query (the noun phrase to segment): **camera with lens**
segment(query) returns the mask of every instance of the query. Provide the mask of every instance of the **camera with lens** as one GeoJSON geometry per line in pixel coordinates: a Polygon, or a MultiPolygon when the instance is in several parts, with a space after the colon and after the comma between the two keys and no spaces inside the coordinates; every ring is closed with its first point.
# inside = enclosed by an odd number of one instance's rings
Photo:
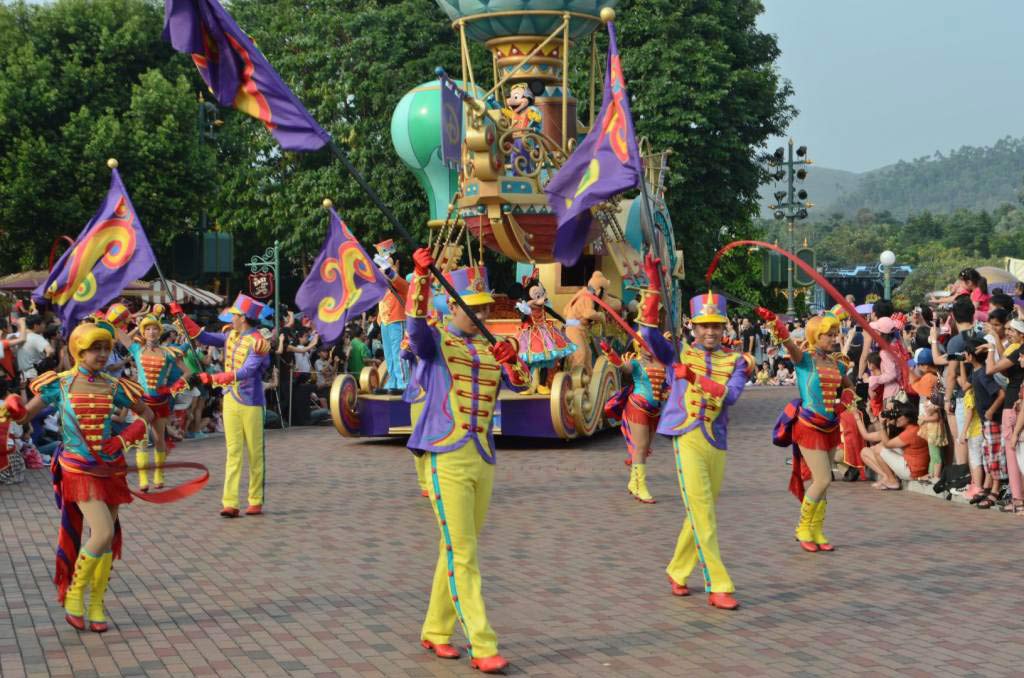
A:
{"type": "Polygon", "coordinates": [[[894,422],[896,420],[900,417],[902,413],[898,409],[892,408],[887,410],[883,410],[879,415],[885,420],[894,422]]]}

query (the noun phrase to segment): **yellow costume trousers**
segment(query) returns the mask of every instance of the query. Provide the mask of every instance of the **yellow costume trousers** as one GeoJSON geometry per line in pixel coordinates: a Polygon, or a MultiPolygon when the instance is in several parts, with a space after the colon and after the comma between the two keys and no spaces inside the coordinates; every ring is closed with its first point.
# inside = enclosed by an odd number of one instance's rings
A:
{"type": "Polygon", "coordinates": [[[449,644],[457,619],[469,641],[471,656],[488,657],[498,653],[496,634],[487,620],[477,554],[477,539],[485,521],[493,488],[494,466],[485,462],[471,442],[459,450],[441,454],[424,454],[430,465],[430,495],[441,533],[438,557],[427,614],[422,629],[421,638],[437,644],[449,644]]]}
{"type": "Polygon", "coordinates": [[[697,564],[701,565],[706,592],[733,593],[735,588],[722,561],[719,549],[715,506],[725,472],[726,452],[713,447],[698,429],[673,438],[679,484],[687,515],[678,538],[674,555],[666,570],[672,581],[683,584],[697,564]]]}
{"type": "Polygon", "coordinates": [[[225,481],[222,500],[222,507],[239,508],[238,490],[242,466],[243,444],[247,448],[249,465],[248,505],[262,505],[264,501],[265,460],[264,435],[264,410],[263,406],[239,404],[232,394],[225,394],[223,401],[223,421],[227,453],[225,471],[225,481]]]}

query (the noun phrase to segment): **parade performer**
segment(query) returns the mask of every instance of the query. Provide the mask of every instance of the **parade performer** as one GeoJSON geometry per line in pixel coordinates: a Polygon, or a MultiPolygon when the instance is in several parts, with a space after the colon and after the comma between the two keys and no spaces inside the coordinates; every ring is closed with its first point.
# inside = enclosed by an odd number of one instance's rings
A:
{"type": "Polygon", "coordinates": [[[383,388],[391,392],[400,392],[405,389],[408,378],[406,366],[400,355],[405,329],[405,316],[404,307],[408,286],[407,280],[399,275],[397,264],[394,259],[395,248],[394,241],[389,239],[375,245],[377,252],[373,261],[391,282],[393,292],[385,295],[378,304],[378,312],[377,321],[381,329],[381,342],[383,347],[388,376],[383,388]]]}
{"type": "Polygon", "coordinates": [[[566,320],[566,335],[577,347],[576,351],[567,358],[566,363],[568,367],[591,367],[593,354],[591,346],[590,330],[593,323],[603,323],[606,318],[605,314],[598,306],[593,298],[601,299],[612,309],[618,312],[621,308],[621,301],[605,294],[611,282],[599,271],[595,271],[584,288],[578,291],[564,307],[563,314],[566,320]]]}
{"type": "Polygon", "coordinates": [[[170,312],[181,319],[189,336],[202,344],[224,348],[224,371],[213,375],[199,374],[205,385],[220,385],[223,390],[223,421],[227,454],[221,516],[231,518],[240,516],[238,490],[241,473],[243,446],[247,448],[249,466],[247,515],[258,515],[263,512],[265,476],[264,416],[265,402],[262,375],[269,366],[269,344],[256,327],[264,310],[264,304],[244,294],[239,294],[232,306],[226,310],[226,315],[230,315],[231,329],[223,334],[204,331],[184,313],[177,303],[170,304],[170,312]]]}
{"type": "Polygon", "coordinates": [[[103,371],[113,347],[114,333],[110,324],[85,322],[73,329],[67,347],[75,366],[67,372],[46,372],[31,383],[30,389],[34,396],[26,406],[17,395],[9,396],[5,403],[12,418],[20,422],[31,420],[48,405],[57,409],[61,422],[62,443],[51,462],[56,500],[62,512],[58,540],[55,581],[58,591],[58,601],[64,604],[66,621],[78,630],[84,630],[87,611],[90,631],[101,633],[108,629],[103,605],[113,560],[121,555],[122,534],[118,514],[120,505],[133,501],[126,479],[125,447],[144,438],[154,415],[142,400],[143,390],[131,380],[114,378],[103,371]],[[111,416],[122,407],[128,407],[140,417],[117,436],[111,434],[111,416]],[[90,531],[90,535],[83,545],[83,518],[90,531]],[[88,611],[84,599],[90,588],[88,611]]]}
{"type": "MultiPolygon", "coordinates": [[[[178,349],[161,345],[159,340],[164,329],[155,315],[145,315],[138,324],[138,333],[142,343],[133,340],[123,331],[115,325],[118,340],[129,352],[134,362],[138,382],[144,391],[143,400],[154,413],[152,432],[154,450],[153,489],[158,490],[164,487],[163,465],[173,444],[165,433],[173,411],[174,396],[190,388],[184,376],[185,371],[181,364],[182,354],[178,349]]],[[[150,489],[147,476],[148,458],[146,440],[142,439],[136,449],[135,456],[139,474],[139,490],[145,492],[150,489]]]]}
{"type": "Polygon", "coordinates": [[[627,491],[640,502],[650,504],[657,503],[646,485],[646,461],[650,454],[653,434],[657,427],[663,403],[669,392],[664,365],[656,361],[646,345],[634,339],[634,352],[620,357],[605,340],[601,342],[601,347],[610,362],[632,378],[632,384],[612,396],[604,408],[607,418],[621,420],[621,428],[629,456],[626,463],[631,467],[627,491]]]}
{"type": "Polygon", "coordinates": [[[680,490],[687,514],[678,539],[673,558],[666,569],[674,596],[688,596],[686,580],[699,561],[701,565],[709,606],[732,611],[740,606],[732,594],[736,590],[719,553],[715,505],[724,476],[727,445],[728,409],[740,398],[752,367],[740,354],[727,351],[720,346],[728,322],[725,298],[710,292],[691,298],[690,314],[695,344],[684,348],[680,356],[673,344],[658,330],[661,289],[661,261],[648,254],[643,264],[651,287],[642,291],[638,320],[641,335],[659,362],[672,366],[673,376],[670,395],[665,404],[657,432],[672,437],[680,490]]]}
{"type": "Polygon", "coordinates": [[[840,416],[842,410],[855,407],[855,392],[848,374],[850,365],[845,357],[837,353],[841,318],[838,308],[822,316],[811,318],[805,328],[806,341],[801,346],[790,337],[786,324],[767,308],[759,307],[756,311],[786,349],[794,365],[800,397],[786,407],[775,429],[775,445],[793,445],[793,462],[790,489],[801,502],[800,518],[794,536],[806,552],[828,552],[835,550],[823,532],[827,504],[826,493],[832,481],[831,461],[835,450],[841,445],[840,416]],[[802,473],[803,464],[810,470],[811,484],[805,491],[802,473]]]}
{"type": "MultiPolygon", "coordinates": [[[[410,347],[420,362],[425,402],[407,445],[415,454],[429,457],[431,498],[441,535],[429,606],[420,637],[423,647],[444,658],[457,658],[460,652],[449,643],[458,619],[469,642],[471,665],[487,673],[502,671],[509,663],[498,653],[497,637],[488,622],[483,599],[477,555],[477,540],[485,520],[493,487],[495,457],[493,435],[493,417],[501,384],[520,392],[528,384],[528,373],[511,344],[502,340],[489,348],[468,313],[452,299],[449,303],[451,312],[447,324],[431,327],[427,320],[430,291],[428,271],[433,259],[429,250],[421,247],[413,255],[415,270],[407,299],[406,316],[410,347]]],[[[487,287],[486,270],[479,265],[467,277],[468,287],[456,287],[463,302],[474,310],[478,317],[486,318],[494,301],[487,287]]]]}
{"type": "Polygon", "coordinates": [[[547,314],[548,297],[545,289],[537,277],[537,269],[533,274],[523,280],[523,298],[515,305],[522,315],[522,325],[517,338],[520,358],[531,370],[531,383],[526,393],[550,394],[549,382],[554,376],[553,369],[558,361],[573,353],[577,349],[565,333],[547,314]]]}

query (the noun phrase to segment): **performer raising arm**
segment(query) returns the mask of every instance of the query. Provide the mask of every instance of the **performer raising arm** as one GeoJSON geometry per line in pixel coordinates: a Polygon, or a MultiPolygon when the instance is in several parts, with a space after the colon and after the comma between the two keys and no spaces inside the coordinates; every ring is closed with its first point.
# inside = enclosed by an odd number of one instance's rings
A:
{"type": "Polygon", "coordinates": [[[249,472],[247,515],[258,515],[263,513],[265,472],[264,414],[265,402],[262,375],[269,365],[269,344],[255,327],[264,308],[263,304],[243,294],[239,294],[234,303],[226,312],[231,317],[232,329],[228,334],[205,332],[185,314],[177,303],[170,303],[170,312],[181,319],[191,339],[206,345],[224,347],[224,371],[211,376],[203,372],[199,377],[206,383],[223,387],[223,419],[227,454],[221,516],[229,518],[239,517],[238,487],[241,473],[243,445],[248,448],[249,472]]]}
{"type": "Polygon", "coordinates": [[[800,517],[794,536],[806,552],[835,550],[823,533],[827,505],[826,494],[832,480],[831,458],[841,442],[840,409],[853,406],[855,396],[852,383],[847,375],[849,364],[837,353],[840,324],[840,308],[809,320],[806,327],[806,342],[800,346],[789,335],[786,325],[767,309],[759,307],[756,312],[770,327],[787,351],[794,365],[800,398],[788,405],[776,427],[776,444],[794,444],[794,460],[790,488],[802,502],[800,517]],[[811,471],[812,484],[805,491],[800,473],[801,458],[811,471]]]}
{"type": "MultiPolygon", "coordinates": [[[[410,349],[420,361],[416,372],[426,395],[423,410],[416,422],[407,446],[416,454],[429,456],[430,495],[441,534],[441,538],[429,606],[420,637],[423,647],[444,658],[459,658],[459,651],[449,643],[457,619],[468,639],[472,666],[486,673],[502,671],[509,663],[498,653],[497,638],[486,617],[477,554],[477,539],[485,520],[493,487],[494,465],[493,417],[501,384],[521,392],[526,387],[530,377],[511,344],[502,340],[489,348],[471,319],[453,299],[448,302],[451,313],[446,323],[431,327],[426,318],[431,297],[428,270],[433,260],[429,249],[421,248],[413,254],[415,269],[407,298],[406,315],[410,349]]],[[[457,292],[479,318],[486,318],[494,301],[486,286],[486,271],[481,265],[470,278],[470,288],[457,292]]]]}
{"type": "Polygon", "coordinates": [[[71,370],[59,373],[46,372],[31,383],[30,389],[34,396],[26,406],[17,395],[10,395],[5,403],[11,416],[18,422],[30,421],[46,406],[53,406],[60,416],[62,441],[51,462],[57,506],[62,512],[58,540],[55,582],[58,589],[58,601],[64,604],[66,621],[79,631],[85,628],[85,595],[90,588],[88,615],[91,631],[101,633],[108,630],[103,603],[114,557],[120,558],[122,538],[118,514],[120,505],[133,501],[127,483],[123,450],[132,443],[144,438],[153,415],[142,399],[143,393],[138,385],[126,379],[117,379],[103,372],[114,342],[113,328],[105,322],[80,324],[69,336],[68,350],[75,364],[71,370]],[[111,416],[122,407],[130,407],[140,417],[117,436],[111,436],[111,416]],[[82,545],[83,518],[90,531],[89,539],[82,545]]]}
{"type": "Polygon", "coordinates": [[[727,321],[724,298],[710,292],[692,298],[689,307],[696,345],[685,348],[681,355],[659,330],[660,286],[660,261],[648,253],[644,265],[651,288],[642,292],[638,321],[641,334],[659,362],[672,366],[673,380],[657,432],[671,437],[675,452],[680,490],[687,513],[667,572],[674,595],[689,596],[685,581],[697,563],[701,563],[709,605],[730,611],[740,606],[732,595],[735,589],[719,553],[715,505],[724,476],[727,444],[728,409],[738,400],[749,377],[747,361],[738,354],[723,349],[721,345],[727,321]]]}

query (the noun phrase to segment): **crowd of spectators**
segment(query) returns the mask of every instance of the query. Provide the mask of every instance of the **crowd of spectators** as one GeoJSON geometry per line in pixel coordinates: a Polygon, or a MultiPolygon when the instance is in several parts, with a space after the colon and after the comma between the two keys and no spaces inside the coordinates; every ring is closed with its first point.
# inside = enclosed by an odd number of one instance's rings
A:
{"type": "MultiPolygon", "coordinates": [[[[329,392],[336,375],[347,372],[357,377],[364,368],[378,365],[382,357],[378,327],[364,316],[350,323],[342,338],[334,345],[324,345],[306,318],[287,312],[276,337],[271,320],[261,331],[272,347],[271,367],[263,377],[268,396],[266,423],[269,428],[297,424],[325,424],[329,422],[329,392]]],[[[0,398],[15,392],[27,398],[30,381],[48,370],[64,371],[72,367],[58,320],[20,302],[0,321],[0,398]]],[[[6,462],[0,449],[0,485],[20,482],[26,468],[42,468],[48,464],[60,440],[59,415],[49,407],[27,426],[0,420],[0,441],[6,441],[6,462]]],[[[177,395],[167,435],[176,442],[203,438],[223,431],[220,390],[199,384],[177,395]]],[[[193,351],[203,370],[212,374],[223,370],[223,349],[191,344],[169,316],[165,316],[162,343],[193,351]]],[[[135,367],[127,350],[116,341],[106,370],[113,376],[134,378],[135,367]]],[[[215,319],[216,309],[189,309],[209,331],[223,331],[223,323],[215,319]]],[[[136,319],[153,310],[131,299],[121,299],[136,319]]],[[[123,412],[115,426],[126,424],[129,413],[123,412]]]]}

